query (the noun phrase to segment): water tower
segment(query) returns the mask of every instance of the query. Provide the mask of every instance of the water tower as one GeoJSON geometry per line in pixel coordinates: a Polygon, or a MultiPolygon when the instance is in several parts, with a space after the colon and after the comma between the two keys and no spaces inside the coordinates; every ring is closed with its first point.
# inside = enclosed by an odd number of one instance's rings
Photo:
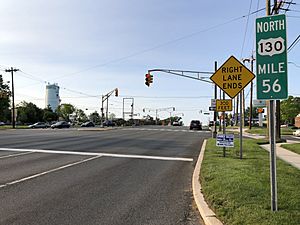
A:
{"type": "Polygon", "coordinates": [[[60,102],[59,92],[59,88],[58,84],[54,83],[56,84],[50,84],[46,85],[46,97],[45,106],[46,108],[49,104],[51,108],[54,112],[58,107],[60,102]]]}

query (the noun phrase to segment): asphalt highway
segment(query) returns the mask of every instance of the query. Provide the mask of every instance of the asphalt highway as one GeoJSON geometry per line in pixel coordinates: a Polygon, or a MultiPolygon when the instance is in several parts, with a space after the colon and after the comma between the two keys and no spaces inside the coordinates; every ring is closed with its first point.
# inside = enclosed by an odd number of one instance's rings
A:
{"type": "Polygon", "coordinates": [[[146,127],[122,128],[104,131],[68,129],[56,130],[45,129],[33,130],[0,130],[0,225],[26,224],[47,225],[53,224],[64,225],[104,224],[111,225],[123,224],[136,225],[153,224],[173,225],[180,224],[184,225],[201,224],[201,219],[193,201],[191,185],[192,173],[204,139],[210,136],[209,131],[190,131],[185,127],[146,127]]]}

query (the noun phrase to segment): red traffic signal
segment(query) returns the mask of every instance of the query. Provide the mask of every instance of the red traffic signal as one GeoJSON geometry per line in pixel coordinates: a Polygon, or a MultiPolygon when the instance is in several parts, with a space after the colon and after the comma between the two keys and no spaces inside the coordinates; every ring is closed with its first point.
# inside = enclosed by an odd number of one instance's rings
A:
{"type": "Polygon", "coordinates": [[[145,77],[145,83],[149,88],[150,84],[150,79],[151,75],[150,74],[146,74],[145,77]]]}
{"type": "Polygon", "coordinates": [[[153,82],[153,75],[149,74],[146,74],[145,77],[145,83],[149,88],[151,82],[152,84],[153,82]]]}

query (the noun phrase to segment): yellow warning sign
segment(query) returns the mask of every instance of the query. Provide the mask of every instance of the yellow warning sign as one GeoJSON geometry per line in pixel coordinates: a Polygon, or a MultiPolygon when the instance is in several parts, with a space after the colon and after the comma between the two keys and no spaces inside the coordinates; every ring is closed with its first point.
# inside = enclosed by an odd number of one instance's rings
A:
{"type": "Polygon", "coordinates": [[[233,56],[232,56],[209,78],[230,97],[233,98],[252,81],[255,77],[255,75],[249,70],[239,61],[233,56]]]}
{"type": "Polygon", "coordinates": [[[217,99],[216,102],[216,110],[217,112],[232,111],[232,101],[231,99],[221,100],[217,99]]]}

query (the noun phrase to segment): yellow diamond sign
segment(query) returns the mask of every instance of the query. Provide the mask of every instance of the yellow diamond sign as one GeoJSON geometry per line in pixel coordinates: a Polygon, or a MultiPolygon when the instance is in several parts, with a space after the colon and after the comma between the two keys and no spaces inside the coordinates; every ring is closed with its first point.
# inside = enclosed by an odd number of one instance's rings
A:
{"type": "Polygon", "coordinates": [[[239,61],[233,56],[231,56],[210,78],[216,85],[226,93],[229,97],[233,98],[252,81],[255,77],[255,75],[249,70],[239,61]]]}

